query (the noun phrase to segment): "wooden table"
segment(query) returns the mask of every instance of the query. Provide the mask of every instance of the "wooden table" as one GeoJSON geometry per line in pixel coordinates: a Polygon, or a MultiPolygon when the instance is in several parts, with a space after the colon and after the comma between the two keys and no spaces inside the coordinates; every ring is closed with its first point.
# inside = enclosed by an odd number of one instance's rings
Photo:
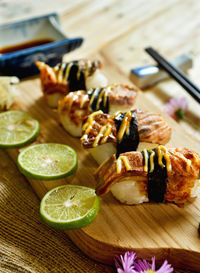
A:
{"type": "MultiPolygon", "coordinates": [[[[70,1],[59,0],[55,1],[35,1],[29,3],[25,1],[6,1],[0,2],[0,23],[7,22],[45,13],[56,11],[61,15],[61,23],[69,37],[82,36],[86,39],[81,48],[65,56],[66,60],[99,55],[105,59],[107,66],[112,65],[124,76],[129,76],[130,68],[153,63],[151,58],[144,52],[144,48],[150,45],[159,50],[166,58],[171,59],[182,53],[190,53],[194,58],[193,68],[189,71],[189,75],[196,84],[200,84],[199,72],[200,56],[200,19],[199,15],[200,9],[200,2],[196,0],[171,0],[165,1],[157,0],[145,1],[141,0],[133,1],[102,0],[96,1],[88,1],[84,0],[70,1]]],[[[85,256],[71,242],[64,233],[53,230],[42,224],[38,216],[39,201],[25,179],[18,171],[13,162],[4,151],[0,150],[0,220],[1,233],[0,238],[0,268],[4,272],[112,272],[112,268],[96,263],[85,256]]],[[[187,97],[189,105],[188,117],[200,127],[200,107],[179,85],[172,80],[166,80],[152,88],[144,91],[145,95],[155,104],[162,109],[163,105],[170,97],[183,96],[187,97]]],[[[179,122],[193,138],[200,139],[200,132],[194,129],[184,122],[179,122]]],[[[33,79],[27,79],[21,86],[28,86],[35,83],[33,79]]]]}

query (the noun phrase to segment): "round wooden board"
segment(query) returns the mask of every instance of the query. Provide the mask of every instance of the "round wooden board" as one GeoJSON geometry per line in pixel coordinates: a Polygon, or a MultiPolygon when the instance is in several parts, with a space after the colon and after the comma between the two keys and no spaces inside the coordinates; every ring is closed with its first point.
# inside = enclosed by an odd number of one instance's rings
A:
{"type": "MultiPolygon", "coordinates": [[[[101,205],[99,213],[94,222],[85,228],[78,230],[68,231],[67,233],[74,243],[89,256],[98,261],[106,263],[111,263],[115,254],[123,253],[126,250],[135,250],[140,257],[149,259],[154,254],[158,262],[162,262],[165,258],[176,267],[193,270],[200,272],[200,239],[197,231],[200,220],[200,201],[196,200],[182,208],[178,207],[173,204],[143,204],[135,206],[129,206],[121,204],[113,198],[111,194],[107,194],[105,197],[101,198],[101,205]]],[[[39,120],[41,127],[41,131],[40,138],[45,142],[55,142],[64,143],[71,146],[78,152],[79,162],[79,167],[76,174],[66,179],[47,182],[28,180],[40,198],[50,189],[58,185],[67,183],[78,184],[95,187],[95,181],[93,175],[97,165],[88,152],[81,147],[79,139],[74,138],[65,132],[58,122],[57,113],[49,108],[43,99],[38,78],[31,81],[25,81],[21,83],[19,88],[22,93],[19,108],[27,111],[35,118],[39,120]]],[[[197,140],[188,135],[176,122],[162,113],[173,129],[172,137],[167,146],[189,147],[200,153],[200,145],[197,140]]],[[[122,82],[131,84],[126,78],[107,62],[105,74],[109,75],[110,83],[122,82]]],[[[140,92],[135,107],[144,109],[160,113],[159,109],[140,92]]],[[[16,160],[18,151],[14,150],[8,150],[8,153],[16,160]]],[[[152,145],[143,143],[139,148],[148,147],[152,145]]]]}

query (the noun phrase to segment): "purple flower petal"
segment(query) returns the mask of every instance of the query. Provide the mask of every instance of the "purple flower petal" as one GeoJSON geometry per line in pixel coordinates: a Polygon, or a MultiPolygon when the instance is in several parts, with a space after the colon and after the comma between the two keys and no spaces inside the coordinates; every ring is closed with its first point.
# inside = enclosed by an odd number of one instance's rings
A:
{"type": "Polygon", "coordinates": [[[155,257],[153,257],[152,260],[152,270],[156,271],[155,270],[156,268],[155,267],[155,257]]]}
{"type": "Polygon", "coordinates": [[[116,256],[114,260],[116,268],[118,273],[138,273],[134,271],[134,262],[136,258],[136,254],[132,252],[127,251],[124,255],[116,256]]]}
{"type": "Polygon", "coordinates": [[[164,105],[164,112],[173,118],[175,117],[174,114],[174,109],[172,105],[168,103],[164,105]]]}
{"type": "Polygon", "coordinates": [[[169,265],[166,259],[163,264],[160,268],[161,269],[156,270],[155,261],[155,257],[152,258],[152,263],[149,263],[145,260],[137,259],[139,260],[135,261],[137,257],[136,254],[137,253],[127,251],[124,255],[122,255],[116,256],[114,260],[117,271],[117,273],[146,273],[150,272],[159,273],[172,273],[173,271],[173,269],[171,265],[169,265]]]}
{"type": "Polygon", "coordinates": [[[159,270],[155,272],[158,273],[172,273],[173,271],[173,269],[170,264],[169,265],[166,259],[163,264],[159,270]]]}
{"type": "Polygon", "coordinates": [[[165,261],[159,270],[156,270],[155,263],[155,257],[153,257],[152,260],[152,264],[149,263],[145,260],[138,260],[134,263],[135,269],[136,270],[138,270],[134,272],[137,273],[148,273],[148,271],[152,271],[156,273],[172,273],[173,271],[173,269],[170,264],[169,265],[167,261],[165,261]]]}
{"type": "Polygon", "coordinates": [[[184,111],[185,113],[187,110],[188,106],[187,99],[185,97],[181,97],[183,98],[180,98],[180,105],[184,111]]]}
{"type": "Polygon", "coordinates": [[[184,97],[180,97],[182,98],[172,98],[165,104],[163,110],[164,108],[164,112],[171,116],[172,118],[176,118],[175,113],[178,109],[182,109],[185,113],[187,110],[188,106],[187,99],[184,97]]]}
{"type": "Polygon", "coordinates": [[[173,107],[177,107],[179,100],[174,98],[171,98],[169,101],[169,102],[173,107]]]}
{"type": "Polygon", "coordinates": [[[137,271],[137,273],[143,273],[147,271],[147,270],[151,270],[152,268],[150,264],[145,260],[136,260],[138,261],[134,263],[135,267],[135,268],[137,271]]]}

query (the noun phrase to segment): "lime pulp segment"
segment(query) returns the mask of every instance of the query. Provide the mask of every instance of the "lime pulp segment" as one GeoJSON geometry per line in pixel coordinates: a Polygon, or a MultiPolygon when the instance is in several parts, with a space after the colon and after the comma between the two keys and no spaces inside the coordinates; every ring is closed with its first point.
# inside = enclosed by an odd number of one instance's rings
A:
{"type": "Polygon", "coordinates": [[[20,147],[25,145],[35,140],[37,137],[39,133],[39,122],[31,117],[28,113],[23,111],[17,110],[13,110],[5,112],[4,112],[0,114],[0,147],[3,148],[9,148],[20,147]]]}
{"type": "Polygon", "coordinates": [[[46,143],[42,144],[37,144],[26,148],[19,154],[18,159],[18,165],[20,170],[24,175],[34,179],[43,180],[51,180],[65,177],[70,175],[76,171],[78,162],[76,152],[72,148],[68,146],[63,144],[53,143],[46,143]]]}
{"type": "Polygon", "coordinates": [[[87,187],[74,185],[64,185],[55,188],[49,191],[43,198],[40,205],[40,215],[44,222],[50,226],[59,229],[67,230],[81,228],[91,223],[95,218],[98,212],[99,208],[99,197],[95,195],[95,190],[87,187]]]}

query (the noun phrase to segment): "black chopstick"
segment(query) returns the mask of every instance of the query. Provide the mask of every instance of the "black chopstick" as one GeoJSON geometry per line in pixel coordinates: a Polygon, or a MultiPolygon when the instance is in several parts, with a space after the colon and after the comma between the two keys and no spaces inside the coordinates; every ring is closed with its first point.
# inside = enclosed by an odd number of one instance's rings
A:
{"type": "Polygon", "coordinates": [[[194,99],[200,103],[200,89],[192,82],[189,79],[186,75],[177,68],[170,63],[165,59],[157,52],[152,48],[150,47],[146,48],[145,47],[145,51],[159,64],[159,66],[163,69],[180,84],[194,99]]]}

